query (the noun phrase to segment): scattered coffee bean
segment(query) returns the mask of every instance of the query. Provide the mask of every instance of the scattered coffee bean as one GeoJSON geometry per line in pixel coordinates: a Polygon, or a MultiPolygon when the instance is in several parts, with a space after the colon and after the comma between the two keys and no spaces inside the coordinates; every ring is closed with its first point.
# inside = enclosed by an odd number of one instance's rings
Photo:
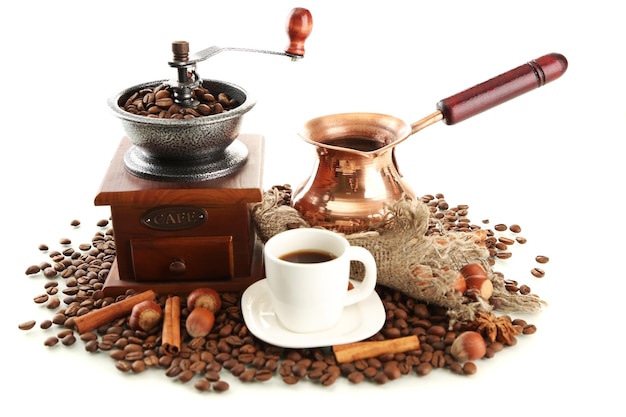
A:
{"type": "Polygon", "coordinates": [[[55,336],[50,336],[44,341],[44,345],[48,347],[50,347],[56,345],[59,341],[59,339],[55,336]]]}
{"type": "Polygon", "coordinates": [[[32,265],[28,267],[25,272],[26,275],[32,275],[37,273],[41,271],[41,268],[37,265],[32,265]]]}
{"type": "Polygon", "coordinates": [[[520,233],[522,229],[521,228],[518,224],[513,224],[509,226],[509,230],[514,233],[520,233]]]}
{"type": "Polygon", "coordinates": [[[549,257],[542,255],[537,255],[535,259],[537,263],[545,264],[549,262],[549,257]]]}
{"type": "Polygon", "coordinates": [[[18,325],[19,329],[24,330],[29,330],[33,328],[35,326],[36,322],[35,320],[29,320],[18,325]]]}
{"type": "Polygon", "coordinates": [[[477,370],[477,365],[473,362],[465,362],[463,365],[463,373],[466,375],[472,375],[476,374],[477,370]]]}
{"type": "Polygon", "coordinates": [[[229,385],[226,381],[221,380],[216,382],[213,385],[213,390],[216,392],[224,392],[228,390],[230,386],[229,385]]]}
{"type": "Polygon", "coordinates": [[[543,269],[536,267],[531,270],[531,273],[534,277],[541,278],[545,276],[545,272],[543,269]]]}
{"type": "Polygon", "coordinates": [[[194,387],[199,391],[209,391],[211,387],[211,382],[208,380],[203,378],[198,380],[194,383],[194,387]]]}
{"type": "Polygon", "coordinates": [[[55,309],[59,307],[61,303],[61,301],[58,297],[54,296],[56,297],[51,297],[48,301],[46,305],[46,308],[51,309],[55,309]]]}
{"type": "Polygon", "coordinates": [[[39,295],[35,297],[34,297],[33,301],[38,304],[42,304],[48,301],[49,297],[50,296],[46,293],[44,294],[39,295]]]}

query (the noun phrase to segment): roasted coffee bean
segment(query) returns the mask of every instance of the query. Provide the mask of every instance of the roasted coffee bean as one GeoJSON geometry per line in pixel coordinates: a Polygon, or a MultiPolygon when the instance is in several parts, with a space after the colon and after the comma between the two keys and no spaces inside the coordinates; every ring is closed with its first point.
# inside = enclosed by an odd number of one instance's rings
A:
{"type": "Polygon", "coordinates": [[[143,360],[147,367],[158,367],[159,365],[159,358],[157,354],[146,354],[143,360]]]}
{"type": "Polygon", "coordinates": [[[267,369],[261,369],[255,372],[255,379],[258,381],[266,381],[270,380],[273,376],[273,372],[271,370],[267,369]]]}
{"type": "Polygon", "coordinates": [[[203,378],[198,380],[194,383],[194,388],[201,392],[208,391],[210,390],[211,386],[211,382],[208,380],[203,378]]]}
{"type": "Polygon", "coordinates": [[[463,366],[461,363],[457,362],[451,362],[449,366],[450,371],[456,374],[462,375],[463,373],[463,366]]]}
{"type": "Polygon", "coordinates": [[[48,301],[46,305],[46,308],[51,309],[55,309],[59,307],[61,303],[61,301],[58,297],[54,296],[56,297],[51,297],[48,301]]]}
{"type": "Polygon", "coordinates": [[[51,266],[49,266],[43,269],[43,273],[46,278],[54,278],[59,273],[51,266]]]}
{"type": "Polygon", "coordinates": [[[289,385],[291,385],[295,384],[299,382],[299,378],[293,375],[286,375],[282,377],[283,382],[289,385]]]}
{"type": "Polygon", "coordinates": [[[59,339],[55,336],[50,336],[44,341],[44,345],[50,347],[56,345],[59,341],[59,339]]]}
{"type": "Polygon", "coordinates": [[[229,388],[229,384],[225,381],[221,380],[216,382],[213,384],[213,390],[217,392],[224,392],[228,390],[229,388]]]}
{"type": "Polygon", "coordinates": [[[29,330],[33,328],[35,326],[36,322],[35,320],[28,320],[30,321],[23,322],[18,325],[18,328],[22,330],[29,330]]]}
{"type": "Polygon", "coordinates": [[[68,334],[61,339],[62,344],[66,346],[69,346],[74,344],[76,340],[76,337],[72,334],[68,334]]]}
{"type": "Polygon", "coordinates": [[[549,262],[549,257],[543,255],[539,255],[534,259],[539,263],[544,264],[549,262]]]}
{"type": "Polygon", "coordinates": [[[505,237],[499,237],[498,240],[499,242],[503,243],[508,246],[512,245],[516,242],[514,241],[516,240],[505,237]]]}
{"type": "Polygon", "coordinates": [[[165,373],[166,376],[171,377],[176,377],[182,373],[182,369],[177,365],[173,364],[169,366],[165,373]]]}
{"type": "Polygon", "coordinates": [[[473,362],[465,362],[463,365],[463,374],[468,375],[472,375],[476,373],[477,371],[477,367],[475,363],[473,362]]]}
{"type": "Polygon", "coordinates": [[[142,360],[133,360],[131,364],[131,368],[132,372],[137,374],[143,372],[146,368],[147,367],[144,361],[142,360]]]}
{"type": "Polygon", "coordinates": [[[235,366],[230,369],[231,374],[236,377],[238,377],[246,371],[246,368],[244,364],[238,363],[235,366]]]}
{"type": "Polygon", "coordinates": [[[26,275],[31,275],[39,273],[41,270],[41,268],[37,265],[32,265],[28,267],[27,268],[25,272],[26,275]]]}
{"type": "Polygon", "coordinates": [[[205,378],[210,381],[214,382],[219,380],[220,378],[219,371],[209,370],[208,371],[204,373],[204,378],[205,378]]]}
{"type": "Polygon", "coordinates": [[[177,375],[178,376],[178,380],[184,383],[186,383],[193,379],[194,375],[195,375],[192,371],[188,370],[184,370],[177,375]]]}
{"type": "Polygon", "coordinates": [[[120,371],[125,373],[130,371],[131,369],[131,364],[127,361],[123,360],[120,360],[116,361],[116,368],[120,371]]]}
{"type": "Polygon", "coordinates": [[[545,272],[543,269],[539,268],[536,267],[531,270],[531,273],[534,277],[541,278],[545,276],[545,272]]]}
{"type": "Polygon", "coordinates": [[[239,374],[238,379],[243,382],[250,382],[254,380],[256,375],[256,371],[253,369],[248,369],[243,371],[243,372],[239,374]]]}
{"type": "Polygon", "coordinates": [[[509,226],[509,230],[514,233],[520,233],[522,229],[520,228],[522,227],[517,224],[513,224],[509,226]]]}
{"type": "Polygon", "coordinates": [[[33,300],[35,303],[40,304],[47,302],[49,298],[49,296],[46,292],[46,294],[42,294],[35,297],[33,300]]]}
{"type": "Polygon", "coordinates": [[[420,376],[425,376],[429,374],[433,369],[432,365],[428,362],[421,362],[415,369],[416,373],[420,376]]]}
{"type": "Polygon", "coordinates": [[[537,330],[536,326],[531,324],[524,326],[522,332],[525,335],[534,334],[537,330]]]}
{"type": "Polygon", "coordinates": [[[365,375],[363,373],[356,371],[350,373],[347,377],[350,382],[354,384],[362,383],[365,379],[365,375]]]}

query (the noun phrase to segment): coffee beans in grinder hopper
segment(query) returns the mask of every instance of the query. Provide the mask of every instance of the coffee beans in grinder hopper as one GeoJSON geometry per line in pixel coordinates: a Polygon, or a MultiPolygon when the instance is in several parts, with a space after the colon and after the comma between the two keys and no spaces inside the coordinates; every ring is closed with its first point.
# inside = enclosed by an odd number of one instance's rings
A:
{"type": "MultiPolygon", "coordinates": [[[[497,353],[517,345],[517,337],[536,333],[536,327],[522,320],[488,313],[481,314],[480,320],[497,321],[508,333],[492,340],[485,336],[486,350],[483,359],[460,361],[451,354],[453,342],[464,332],[475,329],[480,323],[450,323],[444,307],[424,303],[395,290],[378,285],[376,289],[384,305],[386,318],[383,328],[368,340],[375,341],[416,335],[421,343],[418,350],[385,355],[339,364],[329,348],[292,349],[273,346],[258,339],[248,331],[242,317],[239,293],[219,293],[222,308],[216,313],[213,327],[208,335],[193,337],[186,332],[184,322],[190,311],[183,300],[181,307],[181,347],[176,355],[167,354],[161,347],[161,325],[147,331],[131,329],[128,317],[122,317],[93,330],[79,335],[73,322],[76,317],[120,301],[134,295],[132,291],[116,298],[104,296],[102,289],[116,255],[112,226],[106,218],[96,224],[97,230],[89,243],[74,244],[64,238],[58,250],[39,247],[40,253],[49,259],[27,267],[25,271],[29,277],[42,276],[44,290],[33,298],[34,303],[47,305],[52,318],[36,328],[34,320],[26,320],[17,325],[21,330],[42,332],[42,344],[51,349],[81,343],[87,355],[105,351],[112,360],[112,368],[129,375],[147,372],[158,372],[168,379],[187,384],[198,392],[219,393],[230,389],[233,380],[243,384],[260,383],[278,378],[286,386],[306,382],[328,387],[341,379],[352,385],[365,384],[385,384],[400,378],[424,378],[438,369],[450,371],[454,374],[471,375],[478,371],[478,362],[495,357],[497,353]],[[227,374],[231,384],[223,379],[227,374]],[[50,295],[49,291],[60,295],[50,295]]],[[[450,233],[481,229],[470,221],[468,205],[451,205],[442,194],[421,196],[431,212],[427,234],[440,233],[442,228],[450,233]]],[[[498,239],[497,234],[508,230],[498,225],[493,230],[487,229],[490,263],[495,264],[500,258],[499,253],[507,252],[519,242],[514,239],[498,239]]],[[[512,280],[505,280],[508,291],[531,294],[530,287],[512,280]]],[[[290,204],[291,186],[277,186],[282,204],[290,204]]],[[[164,309],[168,294],[159,294],[156,301],[164,309]]],[[[76,220],[70,226],[74,228],[81,223],[76,220]]],[[[515,227],[508,231],[522,230],[515,227]]]]}
{"type": "Polygon", "coordinates": [[[171,91],[171,87],[165,84],[161,84],[153,88],[149,87],[136,92],[129,97],[122,107],[127,112],[148,117],[175,119],[186,119],[217,114],[230,110],[238,106],[238,102],[222,92],[212,92],[203,87],[197,87],[192,90],[192,96],[200,103],[194,108],[188,108],[182,107],[174,102],[173,95],[171,91]]]}

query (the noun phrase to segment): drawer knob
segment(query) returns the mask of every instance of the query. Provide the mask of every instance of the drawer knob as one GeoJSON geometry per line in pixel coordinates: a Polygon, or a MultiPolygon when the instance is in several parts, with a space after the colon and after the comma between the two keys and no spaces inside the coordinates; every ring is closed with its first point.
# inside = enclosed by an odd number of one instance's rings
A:
{"type": "Polygon", "coordinates": [[[170,263],[169,268],[170,273],[177,275],[181,275],[185,273],[186,271],[186,266],[184,260],[180,259],[178,259],[170,263]]]}

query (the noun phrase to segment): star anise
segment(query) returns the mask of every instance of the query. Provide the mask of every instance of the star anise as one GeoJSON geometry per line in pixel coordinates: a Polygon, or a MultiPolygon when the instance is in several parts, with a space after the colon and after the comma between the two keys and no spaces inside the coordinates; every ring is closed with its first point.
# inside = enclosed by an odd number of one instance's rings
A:
{"type": "Polygon", "coordinates": [[[465,326],[467,330],[472,330],[482,334],[488,341],[493,342],[497,341],[507,345],[514,345],[515,337],[519,332],[514,326],[509,315],[498,316],[490,312],[480,311],[476,313],[474,320],[470,322],[465,326]]]}

